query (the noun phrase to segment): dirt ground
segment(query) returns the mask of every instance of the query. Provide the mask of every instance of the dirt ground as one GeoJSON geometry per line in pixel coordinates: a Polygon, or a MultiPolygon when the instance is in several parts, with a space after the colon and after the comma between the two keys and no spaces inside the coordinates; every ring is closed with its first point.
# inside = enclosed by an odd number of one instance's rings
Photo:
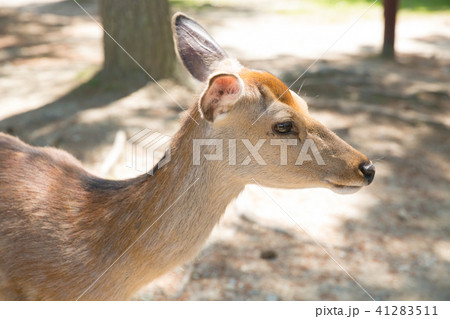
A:
{"type": "MultiPolygon", "coordinates": [[[[247,66],[267,70],[282,78],[289,86],[317,59],[321,57],[293,87],[309,102],[311,113],[342,137],[374,160],[377,171],[374,184],[354,195],[342,196],[326,190],[266,190],[275,202],[256,186],[249,186],[229,208],[202,251],[194,261],[176,269],[147,286],[135,299],[144,300],[370,300],[369,294],[376,300],[450,300],[450,17],[445,14],[402,14],[399,19],[397,62],[386,62],[376,57],[382,37],[382,14],[379,7],[374,7],[334,45],[330,47],[363,11],[359,8],[339,14],[293,10],[291,1],[277,1],[277,5],[257,6],[253,0],[244,5],[236,1],[227,6],[209,5],[194,9],[184,7],[177,2],[174,9],[186,11],[200,21],[227,50],[247,66]],[[293,218],[288,218],[277,203],[293,218]]],[[[89,171],[111,178],[127,178],[140,173],[125,166],[125,147],[116,163],[107,173],[103,169],[119,131],[129,136],[147,127],[170,136],[175,132],[183,112],[159,87],[152,83],[131,90],[115,85],[101,86],[91,78],[102,65],[102,33],[98,26],[71,1],[6,1],[0,0],[0,130],[15,135],[34,145],[50,145],[65,149],[80,159],[89,171]]],[[[183,106],[188,107],[197,88],[193,81],[181,84],[166,79],[159,83],[183,106]]],[[[91,13],[97,15],[96,1],[79,1],[91,13]]]]}

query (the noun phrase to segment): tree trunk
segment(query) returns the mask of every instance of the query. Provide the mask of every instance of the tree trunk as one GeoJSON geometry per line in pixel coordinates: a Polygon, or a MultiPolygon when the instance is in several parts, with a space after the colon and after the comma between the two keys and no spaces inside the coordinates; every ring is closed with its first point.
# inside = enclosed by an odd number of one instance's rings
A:
{"type": "Polygon", "coordinates": [[[100,0],[100,11],[105,31],[104,36],[104,66],[103,73],[110,80],[121,80],[125,78],[145,78],[151,80],[136,63],[139,63],[155,80],[174,76],[175,54],[170,23],[170,12],[168,0],[100,0]],[[122,48],[126,50],[130,56],[125,53],[122,48]]]}
{"type": "Polygon", "coordinates": [[[385,24],[384,35],[384,41],[383,45],[382,56],[385,58],[393,59],[395,56],[395,49],[394,45],[395,41],[395,37],[396,15],[398,10],[399,0],[383,0],[384,8],[384,20],[385,24]]]}

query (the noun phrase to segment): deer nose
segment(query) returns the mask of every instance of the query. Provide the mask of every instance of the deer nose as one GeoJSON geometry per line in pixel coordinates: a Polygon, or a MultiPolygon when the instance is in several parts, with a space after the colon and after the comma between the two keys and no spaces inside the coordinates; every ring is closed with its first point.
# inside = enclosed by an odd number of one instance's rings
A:
{"type": "Polygon", "coordinates": [[[371,184],[372,180],[373,181],[375,174],[375,168],[372,162],[362,162],[359,166],[359,168],[367,182],[367,185],[371,184]]]}

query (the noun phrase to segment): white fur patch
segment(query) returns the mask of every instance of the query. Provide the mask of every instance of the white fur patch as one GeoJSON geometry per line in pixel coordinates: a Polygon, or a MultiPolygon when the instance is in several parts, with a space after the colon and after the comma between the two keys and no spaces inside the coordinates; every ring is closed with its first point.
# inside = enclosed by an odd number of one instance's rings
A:
{"type": "Polygon", "coordinates": [[[304,111],[308,113],[308,106],[305,100],[295,93],[294,91],[290,90],[291,94],[296,102],[304,111]]]}
{"type": "Polygon", "coordinates": [[[223,73],[238,74],[243,68],[243,67],[236,59],[232,58],[228,58],[214,64],[212,69],[216,71],[212,73],[223,73]]]}

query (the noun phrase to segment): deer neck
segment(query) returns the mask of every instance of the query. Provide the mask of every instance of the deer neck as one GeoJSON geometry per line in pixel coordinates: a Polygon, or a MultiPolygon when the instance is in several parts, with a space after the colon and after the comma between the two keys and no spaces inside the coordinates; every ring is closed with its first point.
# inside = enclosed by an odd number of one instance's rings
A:
{"type": "MultiPolygon", "coordinates": [[[[227,161],[207,160],[202,153],[216,153],[215,146],[209,147],[201,147],[199,157],[200,163],[194,163],[193,145],[195,139],[208,139],[209,124],[200,118],[199,111],[195,108],[190,110],[190,116],[186,117],[180,129],[174,137],[170,147],[170,154],[168,162],[162,167],[157,169],[153,176],[144,177],[148,193],[157,190],[159,196],[152,196],[152,203],[146,213],[154,217],[165,211],[180,224],[192,222],[199,222],[205,226],[210,223],[213,227],[220,218],[228,205],[244,188],[245,183],[238,179],[233,172],[233,168],[229,166],[227,161]],[[175,213],[169,214],[169,210],[175,213]]],[[[200,225],[189,229],[199,228],[203,232],[207,229],[200,225]]]]}
{"type": "MultiPolygon", "coordinates": [[[[227,163],[219,161],[208,161],[203,158],[200,165],[193,165],[193,139],[207,137],[208,124],[203,121],[195,109],[190,114],[199,124],[197,125],[189,116],[185,119],[182,126],[172,141],[170,149],[170,160],[151,175],[145,174],[129,181],[118,197],[108,205],[113,212],[107,229],[121,229],[121,233],[127,235],[121,237],[116,234],[107,235],[116,252],[114,256],[120,254],[131,245],[131,250],[121,257],[123,265],[133,265],[135,282],[142,284],[142,279],[151,280],[157,277],[169,269],[194,257],[224,212],[229,203],[242,191],[245,185],[234,177],[227,163]],[[122,207],[127,203],[125,210],[117,208],[122,207]]],[[[129,277],[130,273],[123,273],[129,277]]]]}

